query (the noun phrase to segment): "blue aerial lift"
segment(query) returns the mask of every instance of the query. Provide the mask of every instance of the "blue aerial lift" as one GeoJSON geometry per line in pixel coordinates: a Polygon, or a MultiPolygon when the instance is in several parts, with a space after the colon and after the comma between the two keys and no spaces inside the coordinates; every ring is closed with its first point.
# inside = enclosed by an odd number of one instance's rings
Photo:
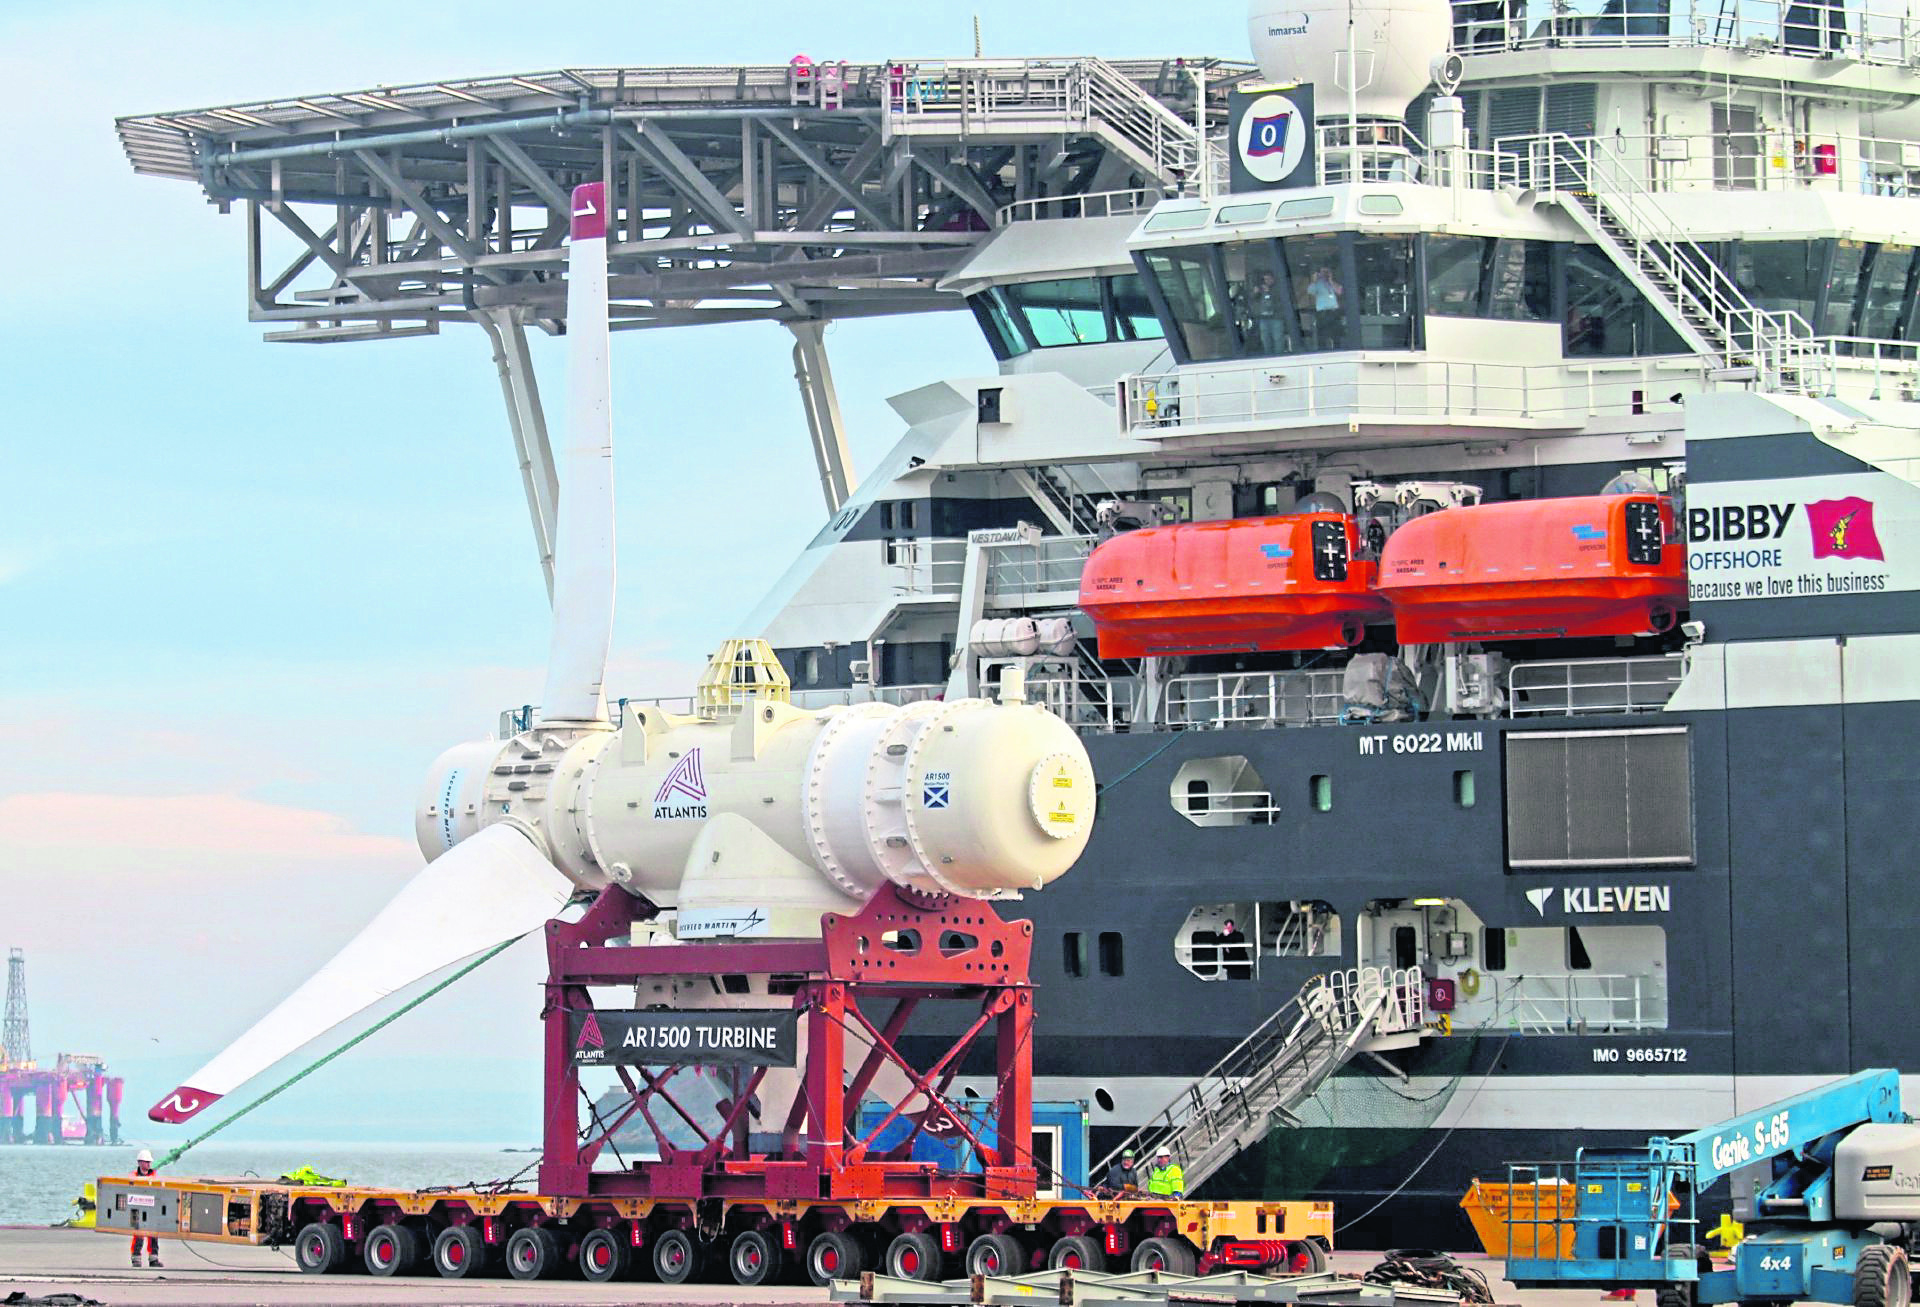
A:
{"type": "Polygon", "coordinates": [[[1647,1288],[1657,1291],[1659,1307],[1697,1307],[1725,1303],[1778,1305],[1809,1300],[1865,1307],[1911,1307],[1910,1255],[1920,1227],[1920,1128],[1902,1112],[1898,1072],[1873,1069],[1678,1138],[1654,1137],[1642,1148],[1582,1148],[1571,1163],[1514,1164],[1508,1168],[1512,1184],[1572,1185],[1573,1214],[1515,1209],[1509,1217],[1509,1247],[1542,1255],[1508,1260],[1506,1277],[1519,1287],[1647,1288]],[[1745,1237],[1734,1249],[1732,1269],[1716,1270],[1696,1241],[1695,1197],[1721,1178],[1751,1166],[1756,1174],[1745,1237]]]}

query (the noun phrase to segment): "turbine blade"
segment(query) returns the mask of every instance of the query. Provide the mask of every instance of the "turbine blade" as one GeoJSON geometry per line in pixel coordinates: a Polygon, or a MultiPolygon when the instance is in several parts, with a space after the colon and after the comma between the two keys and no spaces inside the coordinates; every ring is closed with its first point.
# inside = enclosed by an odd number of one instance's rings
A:
{"type": "Polygon", "coordinates": [[[519,829],[505,824],[485,828],[430,863],[346,946],[279,1005],[148,1112],[151,1120],[173,1125],[185,1121],[314,1038],[341,1025],[399,989],[532,930],[555,915],[572,894],[573,886],[519,829]]]}
{"type": "Polygon", "coordinates": [[[605,722],[604,677],[612,630],[615,590],[614,499],[610,397],[606,186],[592,183],[575,188],[567,276],[567,333],[569,344],[569,395],[566,439],[560,462],[552,634],[542,706],[543,721],[605,722]]]}

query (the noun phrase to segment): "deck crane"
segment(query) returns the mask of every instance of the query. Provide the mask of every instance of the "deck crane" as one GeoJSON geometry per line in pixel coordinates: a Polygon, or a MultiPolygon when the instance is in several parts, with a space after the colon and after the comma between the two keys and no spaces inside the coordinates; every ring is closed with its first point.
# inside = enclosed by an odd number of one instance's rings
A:
{"type": "Polygon", "coordinates": [[[1509,1216],[1509,1247],[1534,1249],[1539,1256],[1509,1261],[1507,1278],[1520,1287],[1568,1287],[1573,1284],[1655,1289],[1661,1307],[1826,1302],[1865,1307],[1911,1307],[1910,1259],[1920,1228],[1920,1127],[1902,1112],[1899,1072],[1876,1068],[1676,1138],[1654,1137],[1642,1148],[1582,1148],[1570,1164],[1512,1164],[1508,1175],[1516,1184],[1572,1185],[1573,1215],[1520,1213],[1509,1216]],[[1720,1179],[1750,1167],[1755,1175],[1745,1238],[1734,1248],[1731,1269],[1717,1269],[1693,1241],[1695,1199],[1720,1179]]]}

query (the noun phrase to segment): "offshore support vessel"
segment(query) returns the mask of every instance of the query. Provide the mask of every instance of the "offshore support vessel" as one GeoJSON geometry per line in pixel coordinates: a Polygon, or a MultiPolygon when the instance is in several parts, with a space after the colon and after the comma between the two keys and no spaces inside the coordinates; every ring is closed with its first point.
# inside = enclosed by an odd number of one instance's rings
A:
{"type": "Polygon", "coordinates": [[[541,560],[551,573],[552,460],[525,356],[526,329],[559,329],[556,217],[570,182],[607,176],[616,328],[772,319],[789,327],[828,520],[752,615],[808,708],[960,698],[1021,672],[1027,694],[1080,732],[1101,789],[1101,816],[1069,888],[1011,908],[1034,926],[1035,1095],[1087,1101],[1099,1142],[1177,1140],[1217,1189],[1331,1197],[1365,1237],[1438,1242],[1430,1218],[1509,1157],[1561,1152],[1571,1127],[1624,1141],[1686,1130],[1864,1065],[1916,1064],[1902,985],[1917,689],[1915,518],[1920,30],[1905,3],[1464,3],[1251,6],[1255,66],[1223,60],[976,59],[724,69],[590,69],[457,81],[121,120],[135,167],[192,181],[249,214],[250,311],[278,340],[362,340],[479,322],[493,339],[541,560]],[[830,318],[967,306],[999,364],[897,397],[907,432],[864,477],[849,469],[821,328],[830,318]],[[1428,1026],[1388,1047],[1298,1034],[1322,993],[1366,989],[1421,985],[1428,1026]]]}

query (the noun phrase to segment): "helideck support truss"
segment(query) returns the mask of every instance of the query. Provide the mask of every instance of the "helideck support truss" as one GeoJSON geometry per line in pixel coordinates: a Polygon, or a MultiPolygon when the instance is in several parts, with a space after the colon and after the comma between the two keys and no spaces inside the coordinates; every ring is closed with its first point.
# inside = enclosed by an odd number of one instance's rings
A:
{"type": "Polygon", "coordinates": [[[575,1197],[732,1198],[1031,1197],[1038,1178],[1029,1150],[1032,1110],[1031,922],[1004,922],[983,902],[920,902],[888,886],[854,915],[825,914],[819,940],[766,941],[735,939],[640,947],[613,943],[654,908],[617,887],[605,890],[579,923],[549,923],[545,1028],[544,1156],[538,1183],[545,1194],[575,1197]],[[777,1149],[763,1148],[775,1122],[761,1122],[763,1151],[749,1150],[750,1115],[769,1074],[767,1067],[718,1068],[669,1063],[613,1067],[626,1097],[615,1106],[586,1100],[574,1056],[579,1014],[596,1012],[589,987],[629,987],[647,979],[741,974],[781,976],[802,1035],[798,1092],[780,1127],[777,1149]],[[967,1015],[942,1027],[959,1033],[929,1041],[939,1053],[922,1066],[901,1052],[901,1039],[926,1004],[959,1004],[967,1015]],[[978,1172],[958,1172],[903,1158],[923,1130],[965,1138],[983,1163],[978,1172]],[[983,1111],[962,1109],[947,1094],[971,1052],[991,1042],[995,1092],[983,1111]],[[638,1119],[659,1159],[600,1167],[619,1133],[638,1119]],[[859,1129],[859,1105],[880,1078],[909,1087],[869,1129],[859,1129]],[[912,1122],[907,1145],[891,1140],[883,1158],[874,1143],[903,1116],[912,1122]],[[726,1077],[724,1093],[686,1093],[697,1075],[726,1077]]]}

